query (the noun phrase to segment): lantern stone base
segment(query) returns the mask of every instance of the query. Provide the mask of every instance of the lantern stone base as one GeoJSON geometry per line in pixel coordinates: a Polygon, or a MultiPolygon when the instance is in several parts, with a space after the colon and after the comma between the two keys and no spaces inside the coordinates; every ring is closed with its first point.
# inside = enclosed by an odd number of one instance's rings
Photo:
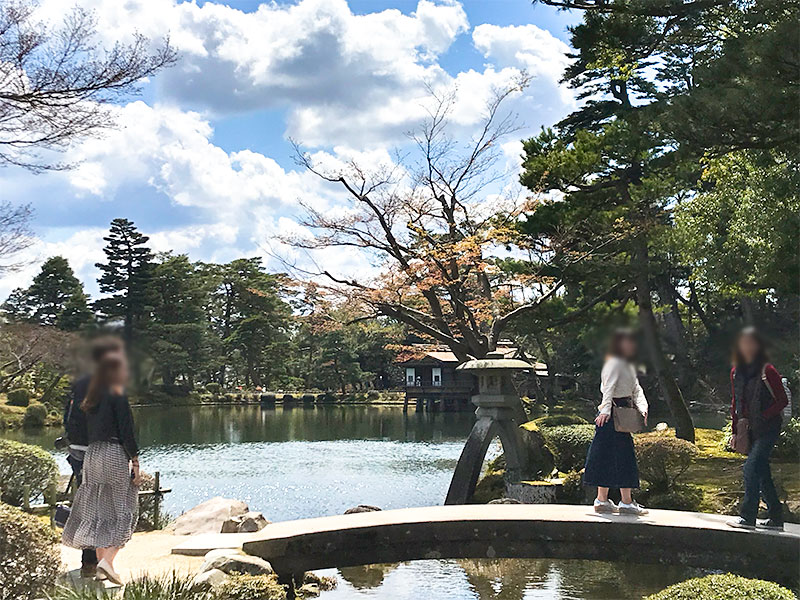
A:
{"type": "Polygon", "coordinates": [[[478,407],[476,414],[477,420],[467,440],[456,467],[445,502],[446,505],[465,504],[471,499],[478,481],[487,449],[490,443],[495,437],[499,437],[502,445],[506,463],[506,479],[512,482],[518,482],[527,464],[527,455],[523,450],[519,426],[519,411],[507,404],[503,406],[478,407]]]}

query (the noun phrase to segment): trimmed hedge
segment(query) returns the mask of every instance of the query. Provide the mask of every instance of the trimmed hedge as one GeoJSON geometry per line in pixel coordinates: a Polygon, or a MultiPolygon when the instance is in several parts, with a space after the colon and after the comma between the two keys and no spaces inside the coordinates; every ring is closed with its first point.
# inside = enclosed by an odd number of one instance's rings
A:
{"type": "Polygon", "coordinates": [[[657,434],[643,434],[635,436],[635,447],[637,460],[641,477],[649,483],[652,491],[669,491],[690,466],[694,459],[699,453],[695,445],[687,441],[667,435],[657,434]]]}
{"type": "Polygon", "coordinates": [[[551,427],[569,425],[577,425],[590,424],[587,420],[577,415],[571,414],[558,414],[556,415],[547,415],[534,419],[534,423],[540,428],[547,427],[551,427]]]}
{"type": "Polygon", "coordinates": [[[26,407],[30,404],[30,394],[28,390],[23,388],[19,388],[7,392],[7,404],[11,406],[26,407]]]}
{"type": "Polygon", "coordinates": [[[40,403],[31,403],[26,409],[23,419],[23,427],[38,428],[43,427],[46,423],[48,412],[47,407],[40,403]]]}
{"type": "Polygon", "coordinates": [[[728,573],[710,575],[705,577],[691,579],[671,586],[655,594],[648,596],[643,600],[796,600],[795,596],[791,591],[772,582],[745,578],[728,573]]]}
{"type": "Polygon", "coordinates": [[[57,481],[58,469],[55,460],[48,452],[39,447],[14,441],[0,439],[0,501],[20,507],[23,503],[26,485],[30,493],[29,500],[43,494],[49,486],[57,481]]]}
{"type": "Polygon", "coordinates": [[[205,385],[206,391],[212,395],[216,395],[220,393],[221,389],[221,385],[216,382],[210,382],[205,385]]]}
{"type": "Polygon", "coordinates": [[[578,471],[583,468],[589,448],[594,436],[595,426],[590,424],[579,424],[577,425],[563,425],[552,427],[544,427],[541,431],[549,448],[555,457],[555,465],[560,472],[578,471]]]}
{"type": "Polygon", "coordinates": [[[17,600],[30,600],[43,597],[54,585],[60,569],[61,561],[59,542],[58,537],[50,527],[37,518],[7,504],[0,504],[0,582],[2,582],[2,597],[17,600]]]}

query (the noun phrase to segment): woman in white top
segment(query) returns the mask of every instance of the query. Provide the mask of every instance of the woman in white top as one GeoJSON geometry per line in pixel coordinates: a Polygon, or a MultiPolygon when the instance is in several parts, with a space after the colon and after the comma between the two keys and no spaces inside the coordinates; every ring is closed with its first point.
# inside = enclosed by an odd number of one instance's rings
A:
{"type": "Polygon", "coordinates": [[[601,375],[601,386],[602,398],[595,421],[596,427],[595,435],[587,456],[584,475],[584,485],[597,487],[597,497],[594,502],[594,511],[601,513],[617,512],[638,515],[647,514],[646,510],[633,500],[631,490],[639,487],[639,475],[631,433],[615,431],[612,413],[615,406],[636,407],[647,420],[648,404],[638,380],[634,364],[637,348],[635,336],[630,330],[618,330],[612,337],[608,354],[601,375]],[[608,498],[609,488],[620,488],[621,501],[618,506],[608,498]]]}

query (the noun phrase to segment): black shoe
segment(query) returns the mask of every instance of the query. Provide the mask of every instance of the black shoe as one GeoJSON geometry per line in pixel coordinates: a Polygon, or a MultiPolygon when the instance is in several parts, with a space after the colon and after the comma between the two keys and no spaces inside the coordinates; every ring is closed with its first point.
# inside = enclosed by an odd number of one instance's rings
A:
{"type": "Polygon", "coordinates": [[[96,576],[96,572],[97,564],[82,564],[80,570],[81,577],[88,578],[93,578],[96,576]]]}
{"type": "Polygon", "coordinates": [[[766,520],[758,522],[757,525],[760,529],[761,528],[778,531],[784,531],[784,522],[780,521],[771,518],[766,520]]]}
{"type": "Polygon", "coordinates": [[[750,522],[740,517],[740,518],[726,522],[730,527],[749,530],[755,530],[755,522],[750,522]]]}

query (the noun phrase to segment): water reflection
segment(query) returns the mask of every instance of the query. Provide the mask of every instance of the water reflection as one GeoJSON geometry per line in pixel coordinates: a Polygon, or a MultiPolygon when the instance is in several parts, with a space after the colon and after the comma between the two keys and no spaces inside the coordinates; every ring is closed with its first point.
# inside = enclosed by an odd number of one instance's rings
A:
{"type": "Polygon", "coordinates": [[[439,598],[451,600],[607,600],[638,599],[684,579],[705,574],[699,570],[659,565],[639,565],[576,560],[485,559],[480,560],[417,561],[413,562],[329,570],[326,574],[340,575],[340,584],[336,590],[323,594],[324,600],[352,600],[364,598],[390,598],[394,600],[409,600],[421,598],[439,598]]]}

